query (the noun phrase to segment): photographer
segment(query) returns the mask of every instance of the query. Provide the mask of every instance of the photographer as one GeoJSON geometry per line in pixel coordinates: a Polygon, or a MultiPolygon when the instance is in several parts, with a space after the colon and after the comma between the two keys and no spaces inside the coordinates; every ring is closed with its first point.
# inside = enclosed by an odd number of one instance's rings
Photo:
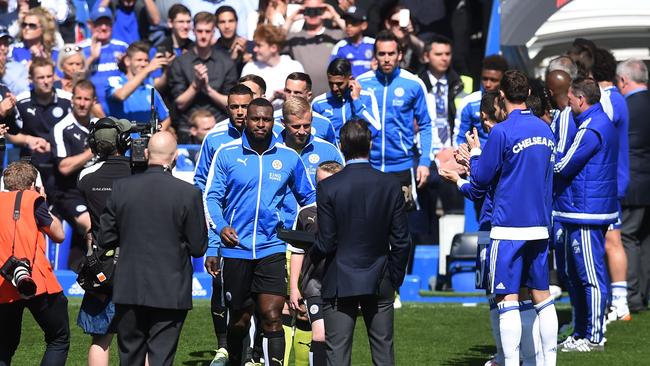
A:
{"type": "MultiPolygon", "coordinates": [[[[113,181],[132,175],[129,158],[124,156],[130,145],[130,136],[128,131],[132,128],[130,122],[109,117],[98,120],[92,125],[89,135],[89,146],[93,154],[99,157],[99,162],[81,171],[77,185],[87,203],[92,229],[92,244],[97,242],[100,226],[100,216],[105,206],[112,189],[113,181]]],[[[77,321],[83,332],[92,336],[91,345],[88,354],[88,365],[109,365],[109,348],[115,331],[110,325],[115,311],[111,291],[85,291],[77,321]]]]}
{"type": "Polygon", "coordinates": [[[3,180],[6,191],[0,192],[0,258],[1,269],[0,288],[0,365],[9,365],[20,341],[23,309],[28,308],[44,332],[47,345],[41,364],[54,365],[64,365],[68,354],[70,334],[67,307],[67,300],[48,260],[45,255],[46,242],[43,233],[59,244],[64,240],[65,235],[60,221],[49,212],[45,200],[45,193],[42,187],[35,187],[38,172],[34,166],[27,162],[19,161],[10,164],[3,173],[3,180]]]}

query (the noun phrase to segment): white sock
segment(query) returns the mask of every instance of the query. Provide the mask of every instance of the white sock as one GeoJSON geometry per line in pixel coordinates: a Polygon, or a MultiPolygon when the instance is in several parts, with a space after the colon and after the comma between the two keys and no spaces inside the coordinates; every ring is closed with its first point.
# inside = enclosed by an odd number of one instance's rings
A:
{"type": "Polygon", "coordinates": [[[522,330],[521,325],[521,319],[519,311],[519,301],[503,301],[498,303],[499,321],[499,326],[501,341],[505,359],[504,366],[519,366],[519,345],[520,343],[522,330]]]}
{"type": "Polygon", "coordinates": [[[495,341],[497,351],[495,356],[495,360],[498,365],[504,365],[504,355],[500,337],[499,322],[499,314],[497,306],[493,296],[489,297],[490,311],[490,318],[492,329],[493,336],[495,341]]]}
{"type": "Polygon", "coordinates": [[[627,281],[620,281],[611,283],[612,293],[612,304],[623,304],[627,307],[627,281]]]}
{"type": "Polygon", "coordinates": [[[539,324],[537,320],[537,314],[530,299],[519,303],[519,308],[522,326],[522,332],[520,346],[522,362],[524,366],[532,365],[536,365],[537,354],[540,353],[540,345],[539,324]]]}
{"type": "Polygon", "coordinates": [[[558,320],[552,296],[547,298],[547,299],[539,303],[534,306],[538,316],[539,322],[539,331],[541,338],[542,351],[544,356],[544,366],[556,366],[557,346],[558,320]]]}

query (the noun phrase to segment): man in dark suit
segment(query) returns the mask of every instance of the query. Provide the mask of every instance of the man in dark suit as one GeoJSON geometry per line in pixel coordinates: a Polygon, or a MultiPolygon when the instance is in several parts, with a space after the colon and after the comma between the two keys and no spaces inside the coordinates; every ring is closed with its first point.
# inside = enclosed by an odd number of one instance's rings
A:
{"type": "Polygon", "coordinates": [[[150,365],[172,365],[181,329],[188,310],[192,308],[191,288],[193,271],[190,256],[197,258],[203,255],[207,248],[207,230],[200,190],[195,187],[172,176],[171,171],[177,155],[177,146],[174,136],[167,132],[158,132],[151,137],[146,151],[149,167],[144,173],[115,181],[109,200],[101,217],[101,234],[99,246],[105,248],[120,247],[119,262],[115,270],[113,301],[116,305],[116,316],[120,362],[124,365],[144,365],[146,355],[150,365]]]}
{"type": "Polygon", "coordinates": [[[410,246],[405,209],[405,202],[399,181],[391,175],[373,169],[368,162],[370,148],[371,134],[365,121],[354,118],[341,128],[341,148],[346,160],[346,166],[342,171],[318,184],[317,189],[317,211],[319,231],[318,238],[310,254],[311,259],[315,262],[324,257],[326,261],[321,293],[325,303],[323,307],[326,335],[328,365],[350,365],[353,335],[358,309],[360,305],[369,335],[373,365],[394,365],[393,341],[394,293],[403,282],[410,246]]]}
{"type": "Polygon", "coordinates": [[[650,184],[650,153],[648,149],[650,142],[650,125],[647,120],[650,115],[650,94],[647,87],[648,79],[648,69],[642,60],[631,59],[619,64],[617,68],[618,87],[625,98],[629,109],[629,153],[630,179],[626,195],[622,202],[622,238],[628,261],[627,277],[629,290],[628,295],[628,302],[630,311],[635,312],[642,310],[647,310],[650,293],[650,232],[648,228],[650,224],[650,197],[647,193],[647,188],[650,184]]]}

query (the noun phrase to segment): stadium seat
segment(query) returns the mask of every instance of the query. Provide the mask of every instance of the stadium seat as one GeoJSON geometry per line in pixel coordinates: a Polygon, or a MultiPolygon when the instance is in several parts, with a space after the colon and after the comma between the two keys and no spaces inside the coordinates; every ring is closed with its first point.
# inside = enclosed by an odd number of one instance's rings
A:
{"type": "Polygon", "coordinates": [[[412,270],[412,275],[419,277],[420,281],[419,285],[421,290],[427,290],[434,289],[438,271],[439,246],[435,245],[417,245],[415,248],[412,270]]]}
{"type": "Polygon", "coordinates": [[[400,289],[400,297],[401,301],[419,301],[420,299],[419,293],[421,285],[420,283],[421,281],[420,277],[416,275],[406,275],[403,283],[400,289]]]}
{"type": "Polygon", "coordinates": [[[457,292],[471,292],[480,291],[475,289],[476,263],[476,258],[478,237],[477,233],[464,233],[455,235],[453,240],[450,253],[447,257],[447,271],[451,284],[452,289],[457,292]]]}

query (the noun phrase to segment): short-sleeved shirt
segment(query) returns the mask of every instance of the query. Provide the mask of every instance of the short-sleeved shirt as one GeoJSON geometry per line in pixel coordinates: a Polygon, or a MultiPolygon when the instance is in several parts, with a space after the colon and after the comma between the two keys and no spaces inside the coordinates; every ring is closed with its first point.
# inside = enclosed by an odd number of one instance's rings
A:
{"type": "MultiPolygon", "coordinates": [[[[236,83],[239,77],[235,66],[229,56],[221,52],[214,50],[207,59],[201,59],[192,49],[175,59],[171,66],[168,82],[172,97],[176,98],[188,89],[194,79],[194,65],[203,64],[207,66],[208,71],[209,85],[218,92],[226,96],[230,90],[236,83]]],[[[196,109],[206,109],[212,113],[217,121],[222,120],[228,117],[226,110],[217,106],[208,95],[201,91],[199,91],[190,104],[185,110],[175,114],[178,118],[175,124],[181,131],[185,132],[189,131],[189,117],[196,109]]]]}
{"type": "Polygon", "coordinates": [[[118,76],[109,77],[108,81],[106,94],[108,98],[109,109],[111,116],[119,118],[124,118],[140,124],[145,124],[149,122],[151,115],[151,90],[154,89],[154,106],[158,115],[159,122],[169,118],[169,112],[158,91],[152,86],[153,80],[148,79],[136,88],[130,96],[121,102],[111,97],[116,91],[124,86],[128,81],[127,75],[122,74],[118,76]]]}
{"type": "MultiPolygon", "coordinates": [[[[48,140],[53,127],[67,115],[71,111],[70,93],[64,91],[60,89],[55,89],[53,101],[46,105],[42,105],[36,102],[36,97],[34,92],[26,92],[22,93],[16,97],[17,101],[16,106],[18,113],[14,124],[9,126],[9,133],[14,134],[21,133],[42,138],[48,140]]],[[[50,161],[50,153],[42,154],[32,153],[28,147],[23,147],[21,151],[21,156],[27,156],[31,155],[37,162],[42,163],[50,161]]]]}
{"type": "MultiPolygon", "coordinates": [[[[30,61],[32,57],[30,49],[22,42],[17,42],[12,45],[7,56],[7,60],[8,59],[25,64],[30,61]]],[[[57,48],[53,48],[51,51],[51,57],[55,64],[57,63],[58,57],[59,52],[57,48]]]]}
{"type": "MultiPolygon", "coordinates": [[[[97,93],[97,99],[106,113],[109,115],[107,101],[107,97],[105,93],[109,77],[114,76],[119,76],[121,73],[118,66],[118,61],[126,52],[128,45],[122,41],[111,39],[108,43],[102,46],[99,58],[90,67],[90,80],[95,86],[97,93]]],[[[79,43],[83,51],[86,58],[90,57],[91,47],[91,39],[87,39],[79,43]]]]}
{"type": "Polygon", "coordinates": [[[330,62],[337,58],[347,59],[351,63],[352,69],[352,75],[356,77],[366,72],[371,70],[371,61],[374,55],[374,38],[368,37],[363,37],[361,42],[358,44],[353,44],[349,38],[345,38],[337,43],[332,50],[332,53],[330,57],[330,62]]]}
{"type": "Polygon", "coordinates": [[[132,173],[129,158],[121,156],[110,156],[104,160],[82,170],[79,176],[77,186],[81,193],[87,203],[90,215],[94,238],[97,238],[100,228],[100,216],[103,211],[107,201],[111,194],[113,182],[118,179],[130,176],[132,173]]]}
{"type": "MultiPolygon", "coordinates": [[[[50,140],[51,150],[54,162],[57,166],[65,158],[83,153],[88,147],[88,137],[89,131],[87,127],[79,123],[74,116],[72,112],[55,125],[51,132],[50,140]]],[[[65,191],[76,190],[76,183],[79,172],[67,175],[60,174],[57,170],[55,175],[55,179],[58,190],[65,191]]]]}

